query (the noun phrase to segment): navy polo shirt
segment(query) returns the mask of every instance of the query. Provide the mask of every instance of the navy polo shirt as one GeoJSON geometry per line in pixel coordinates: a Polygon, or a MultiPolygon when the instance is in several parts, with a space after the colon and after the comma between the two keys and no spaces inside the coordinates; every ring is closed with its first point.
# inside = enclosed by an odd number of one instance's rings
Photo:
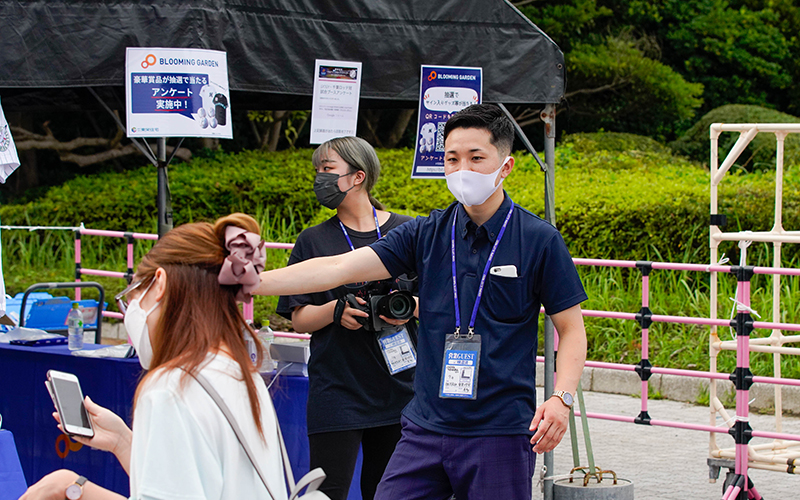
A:
{"type": "Polygon", "coordinates": [[[402,413],[416,424],[431,431],[449,435],[475,436],[482,435],[532,434],[528,429],[535,410],[535,364],[539,310],[542,304],[550,315],[557,313],[588,299],[560,233],[553,226],[523,208],[516,205],[491,266],[516,266],[518,277],[487,276],[475,324],[475,333],[481,335],[481,352],[476,400],[439,398],[445,336],[455,331],[455,312],[452,282],[451,235],[453,216],[457,211],[456,234],[456,260],[458,293],[462,331],[467,329],[487,259],[511,205],[511,198],[506,194],[503,203],[491,219],[480,227],[472,222],[461,204],[454,203],[444,210],[435,210],[427,217],[419,217],[402,225],[371,246],[393,277],[413,271],[419,275],[419,309],[418,362],[414,386],[415,396],[402,413]]]}

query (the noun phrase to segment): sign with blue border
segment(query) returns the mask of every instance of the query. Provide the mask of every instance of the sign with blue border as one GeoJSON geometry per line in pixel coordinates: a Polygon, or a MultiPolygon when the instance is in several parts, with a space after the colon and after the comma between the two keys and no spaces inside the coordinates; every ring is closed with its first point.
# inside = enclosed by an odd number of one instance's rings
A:
{"type": "Polygon", "coordinates": [[[411,178],[444,178],[444,126],[448,119],[455,113],[468,106],[482,103],[482,68],[421,65],[420,99],[414,161],[411,178]]]}
{"type": "Polygon", "coordinates": [[[212,50],[169,48],[136,48],[128,47],[126,53],[127,137],[198,137],[233,138],[232,129],[226,52],[212,50]]]}

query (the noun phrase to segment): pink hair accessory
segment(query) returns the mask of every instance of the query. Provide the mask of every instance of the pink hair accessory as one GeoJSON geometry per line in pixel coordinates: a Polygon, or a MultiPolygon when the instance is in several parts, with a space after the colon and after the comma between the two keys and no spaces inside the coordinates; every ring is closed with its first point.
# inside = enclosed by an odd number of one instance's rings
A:
{"type": "Polygon", "coordinates": [[[266,254],[264,244],[259,235],[236,226],[228,226],[225,231],[225,247],[230,253],[223,262],[218,278],[220,285],[242,285],[241,289],[237,292],[236,300],[240,302],[249,302],[252,293],[260,284],[260,278],[259,273],[263,271],[266,263],[266,254]]]}

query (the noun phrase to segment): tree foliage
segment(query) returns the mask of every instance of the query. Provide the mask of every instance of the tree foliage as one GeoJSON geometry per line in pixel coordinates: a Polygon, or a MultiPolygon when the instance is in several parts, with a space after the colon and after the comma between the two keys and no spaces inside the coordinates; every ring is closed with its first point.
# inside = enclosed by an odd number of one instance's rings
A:
{"type": "MultiPolygon", "coordinates": [[[[800,118],[767,108],[751,105],[726,105],[715,109],[706,114],[680,138],[669,145],[673,150],[696,161],[707,163],[709,159],[709,147],[710,143],[709,128],[712,123],[800,123],[800,118]]],[[[774,170],[776,162],[776,134],[763,132],[757,134],[741,154],[735,163],[738,167],[750,172],[757,170],[774,170]]],[[[790,133],[784,140],[784,165],[794,165],[800,163],[800,135],[790,133]]],[[[738,133],[725,132],[719,138],[719,147],[718,156],[720,165],[739,137],[738,133]]]]}
{"type": "Polygon", "coordinates": [[[557,42],[564,52],[568,67],[569,122],[561,125],[572,131],[614,130],[672,139],[690,127],[699,115],[726,104],[754,104],[798,115],[800,92],[793,83],[800,75],[800,65],[792,55],[800,49],[800,11],[797,0],[568,0],[550,4],[539,0],[520,5],[520,10],[557,42]]]}

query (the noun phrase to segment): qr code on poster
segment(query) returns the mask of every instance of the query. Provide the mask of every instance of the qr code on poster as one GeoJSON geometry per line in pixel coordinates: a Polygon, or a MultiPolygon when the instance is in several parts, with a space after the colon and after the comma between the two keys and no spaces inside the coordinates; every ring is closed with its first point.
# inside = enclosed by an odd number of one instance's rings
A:
{"type": "Polygon", "coordinates": [[[440,152],[444,152],[444,129],[447,122],[437,122],[437,129],[436,140],[435,151],[440,152]]]}

